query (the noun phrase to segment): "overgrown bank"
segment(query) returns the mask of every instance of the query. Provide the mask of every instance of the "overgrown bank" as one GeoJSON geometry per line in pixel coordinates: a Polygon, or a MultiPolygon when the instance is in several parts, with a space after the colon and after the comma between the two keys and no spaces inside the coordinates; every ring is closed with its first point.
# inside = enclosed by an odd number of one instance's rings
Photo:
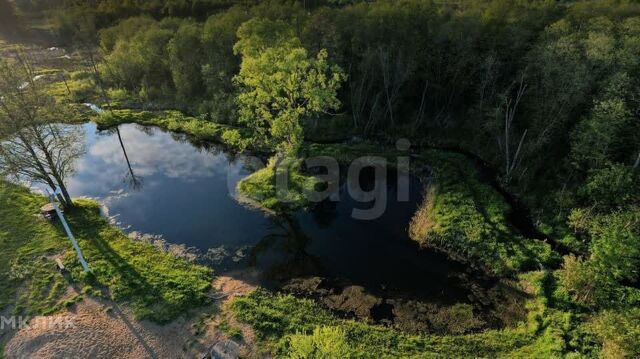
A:
{"type": "Polygon", "coordinates": [[[433,150],[421,153],[419,158],[431,166],[431,176],[426,179],[425,199],[412,221],[409,231],[412,238],[423,245],[445,251],[456,257],[468,260],[497,275],[503,276],[544,267],[557,267],[562,260],[545,241],[526,237],[517,231],[508,219],[511,209],[497,191],[487,184],[482,183],[472,162],[459,154],[433,150]]]}
{"type": "Polygon", "coordinates": [[[76,200],[77,207],[67,214],[69,224],[77,238],[92,271],[90,276],[83,272],[59,222],[53,225],[39,216],[39,207],[48,202],[44,197],[31,193],[25,188],[2,181],[0,185],[0,247],[2,251],[2,267],[7,269],[0,273],[0,308],[10,308],[16,314],[36,315],[53,313],[82,298],[69,298],[65,296],[67,287],[71,285],[86,295],[104,296],[130,305],[139,319],[145,318],[158,322],[166,322],[186,313],[192,308],[206,303],[212,276],[211,270],[160,251],[152,245],[131,240],[120,230],[111,226],[100,214],[98,204],[88,200],[76,200]],[[53,258],[60,256],[69,270],[68,277],[58,273],[53,258]]]}
{"type": "Polygon", "coordinates": [[[127,123],[134,123],[149,126],[156,126],[169,131],[186,134],[197,141],[208,142],[224,143],[223,136],[225,132],[234,128],[230,126],[202,120],[194,117],[187,116],[178,111],[149,111],[118,109],[108,110],[99,115],[95,115],[90,118],[101,128],[105,129],[127,123]]]}
{"type": "Polygon", "coordinates": [[[259,290],[247,296],[236,299],[232,304],[231,309],[237,319],[252,326],[256,332],[264,351],[274,353],[279,357],[311,358],[383,358],[406,357],[424,358],[439,357],[531,357],[538,358],[565,357],[591,357],[599,355],[638,354],[637,344],[632,341],[638,338],[640,331],[635,321],[640,314],[637,310],[630,313],[605,313],[592,317],[581,314],[573,314],[560,305],[563,293],[556,288],[556,279],[551,272],[536,271],[520,275],[518,287],[527,293],[526,310],[528,314],[526,320],[512,327],[501,330],[490,330],[482,333],[461,335],[414,335],[404,334],[390,328],[341,319],[318,307],[314,302],[285,295],[272,294],[259,290]],[[609,335],[623,331],[615,328],[614,317],[630,332],[622,336],[609,335]]]}

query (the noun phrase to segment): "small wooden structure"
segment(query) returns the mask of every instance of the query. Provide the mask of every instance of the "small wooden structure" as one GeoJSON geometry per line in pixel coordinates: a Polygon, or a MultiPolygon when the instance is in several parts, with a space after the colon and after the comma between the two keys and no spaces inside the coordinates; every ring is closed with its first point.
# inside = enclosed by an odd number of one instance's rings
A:
{"type": "Polygon", "coordinates": [[[47,203],[40,208],[40,212],[43,217],[48,220],[51,221],[55,218],[56,212],[54,207],[52,203],[47,203]]]}
{"type": "Polygon", "coordinates": [[[66,268],[60,258],[55,258],[55,261],[59,272],[61,273],[65,273],[67,271],[66,268]]]}

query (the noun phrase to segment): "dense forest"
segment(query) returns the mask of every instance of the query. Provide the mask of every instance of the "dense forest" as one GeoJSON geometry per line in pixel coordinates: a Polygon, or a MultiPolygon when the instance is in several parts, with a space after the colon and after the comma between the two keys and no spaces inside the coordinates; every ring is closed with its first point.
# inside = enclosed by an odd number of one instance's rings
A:
{"type": "MultiPolygon", "coordinates": [[[[382,145],[394,144],[397,138],[410,139],[412,150],[449,149],[481,163],[496,177],[495,186],[508,194],[527,211],[535,230],[563,256],[547,260],[537,255],[535,264],[511,265],[492,274],[511,278],[526,270],[551,269],[555,279],[548,305],[565,310],[567,323],[588,318],[599,341],[610,341],[603,354],[612,357],[637,357],[640,353],[640,161],[640,2],[620,0],[573,1],[517,0],[442,1],[428,0],[317,0],[295,1],[212,0],[94,0],[90,1],[0,0],[0,32],[12,37],[32,19],[47,19],[59,45],[97,62],[91,75],[105,105],[151,111],[175,109],[201,121],[229,126],[220,136],[225,142],[241,148],[268,148],[278,158],[302,156],[316,136],[331,144],[354,138],[382,145]]],[[[595,356],[589,335],[574,332],[567,351],[595,356]]],[[[341,333],[319,331],[312,336],[333,338],[341,333]]],[[[78,103],[86,99],[83,92],[71,94],[78,103]]],[[[472,240],[449,247],[479,245],[472,240]]],[[[440,234],[437,239],[423,238],[425,245],[447,236],[440,234]]]]}

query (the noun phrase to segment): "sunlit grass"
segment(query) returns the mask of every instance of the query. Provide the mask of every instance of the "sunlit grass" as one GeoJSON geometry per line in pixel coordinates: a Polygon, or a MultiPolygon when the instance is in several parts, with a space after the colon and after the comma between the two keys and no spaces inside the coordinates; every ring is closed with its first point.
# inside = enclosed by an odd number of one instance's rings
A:
{"type": "Polygon", "coordinates": [[[559,263],[560,257],[543,241],[523,237],[509,224],[508,215],[510,208],[500,194],[489,185],[481,182],[478,174],[472,163],[461,155],[435,151],[426,151],[421,156],[421,160],[430,165],[434,172],[427,185],[425,200],[414,217],[410,229],[411,237],[423,245],[436,248],[456,257],[468,260],[495,274],[502,275],[512,275],[517,272],[530,270],[559,263]]]}
{"type": "Polygon", "coordinates": [[[26,189],[0,181],[0,248],[3,254],[0,258],[0,264],[4,269],[0,274],[0,307],[13,306],[15,311],[33,314],[50,314],[69,304],[61,300],[69,284],[84,288],[83,292],[94,295],[103,292],[113,300],[129,303],[138,318],[144,318],[159,322],[167,322],[206,302],[212,276],[211,270],[160,251],[151,244],[133,241],[118,229],[112,226],[100,215],[98,204],[88,200],[76,200],[77,208],[67,214],[67,218],[92,271],[92,275],[86,275],[81,268],[67,238],[59,225],[53,225],[39,217],[39,207],[47,201],[44,197],[30,193],[26,189]],[[66,278],[57,272],[55,263],[51,256],[62,253],[71,276],[66,278]]]}

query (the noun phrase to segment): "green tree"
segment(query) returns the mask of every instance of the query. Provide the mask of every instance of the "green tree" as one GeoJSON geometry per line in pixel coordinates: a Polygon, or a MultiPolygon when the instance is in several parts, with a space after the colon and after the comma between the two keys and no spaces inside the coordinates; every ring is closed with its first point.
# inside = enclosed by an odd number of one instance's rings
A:
{"type": "Polygon", "coordinates": [[[603,168],[591,170],[583,186],[579,189],[578,193],[582,200],[585,206],[589,206],[601,212],[604,212],[619,209],[634,204],[640,204],[640,178],[634,174],[631,167],[618,164],[612,164],[603,168]]]}
{"type": "Polygon", "coordinates": [[[201,71],[203,57],[202,40],[201,42],[202,31],[201,26],[194,22],[184,22],[179,28],[168,44],[169,64],[175,89],[180,102],[185,103],[202,95],[203,89],[201,71]]]}
{"type": "Polygon", "coordinates": [[[204,61],[201,69],[203,82],[206,89],[206,98],[203,102],[200,112],[205,113],[217,121],[235,121],[234,111],[235,107],[234,100],[235,90],[232,79],[239,71],[240,59],[233,53],[233,47],[237,39],[236,34],[239,26],[251,17],[243,7],[233,7],[227,11],[209,17],[203,27],[203,35],[204,61]]]}
{"type": "Polygon", "coordinates": [[[587,168],[600,168],[611,162],[624,161],[631,164],[640,142],[635,135],[635,119],[626,97],[633,97],[633,85],[629,76],[625,73],[616,73],[607,79],[599,97],[594,102],[594,106],[589,116],[580,122],[572,134],[573,138],[571,156],[575,166],[583,170],[587,168]]]}
{"type": "Polygon", "coordinates": [[[50,124],[65,121],[66,108],[56,103],[54,99],[44,93],[39,82],[33,81],[32,66],[22,61],[9,62],[0,60],[0,138],[4,139],[0,146],[0,174],[15,176],[19,178],[40,182],[54,189],[59,186],[62,193],[58,197],[65,207],[73,207],[73,203],[65,185],[65,179],[74,171],[74,161],[84,152],[82,132],[78,129],[50,124]]]}
{"type": "Polygon", "coordinates": [[[574,210],[570,217],[570,222],[576,231],[581,232],[589,242],[589,255],[584,258],[578,258],[571,256],[565,258],[564,268],[561,274],[562,283],[575,300],[583,304],[595,307],[610,307],[621,301],[624,291],[623,282],[632,283],[638,280],[640,264],[640,210],[635,205],[625,209],[606,214],[595,214],[588,210],[574,210]]]}
{"type": "Polygon", "coordinates": [[[114,37],[118,40],[113,41],[114,33],[109,33],[108,37],[103,39],[103,43],[109,45],[113,44],[113,51],[105,56],[104,77],[108,84],[122,87],[139,95],[143,100],[167,98],[173,95],[174,87],[172,74],[169,62],[168,46],[180,24],[172,19],[168,19],[161,22],[154,22],[131,35],[125,30],[136,23],[127,23],[114,37]]]}
{"type": "Polygon", "coordinates": [[[252,141],[270,146],[285,155],[296,155],[303,141],[302,119],[315,117],[330,110],[339,109],[340,103],[337,97],[337,92],[345,78],[343,71],[337,66],[329,64],[326,51],[322,50],[314,57],[310,57],[297,38],[292,35],[292,31],[284,22],[261,19],[253,19],[242,25],[238,31],[239,40],[233,49],[242,56],[240,71],[235,80],[240,90],[237,100],[240,120],[254,130],[252,141]]]}

